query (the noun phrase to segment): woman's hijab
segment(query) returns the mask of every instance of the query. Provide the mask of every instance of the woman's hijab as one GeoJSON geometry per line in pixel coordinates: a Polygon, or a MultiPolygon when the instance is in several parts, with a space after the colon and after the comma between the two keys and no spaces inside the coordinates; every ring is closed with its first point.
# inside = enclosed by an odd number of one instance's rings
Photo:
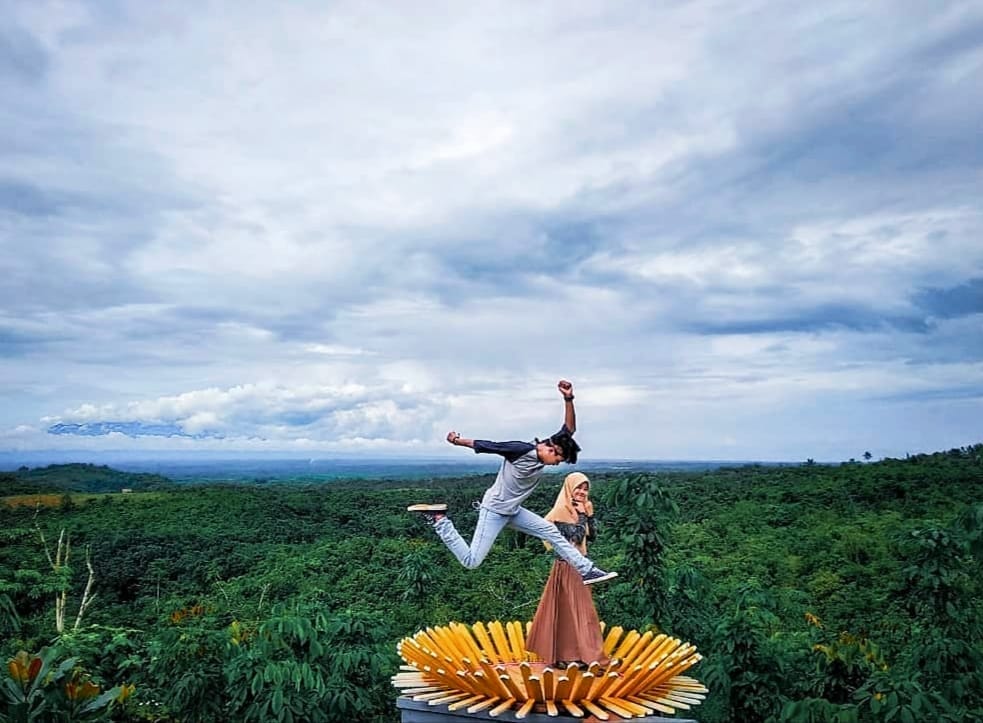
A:
{"type": "MultiPolygon", "coordinates": [[[[553,506],[544,518],[550,522],[571,523],[575,524],[579,522],[579,510],[589,516],[593,516],[593,506],[589,497],[579,509],[574,506],[574,492],[579,485],[586,483],[589,494],[590,482],[587,476],[579,471],[566,475],[563,486],[559,492],[553,506]]],[[[549,550],[550,545],[544,543],[549,550]]],[[[578,547],[584,547],[582,542],[578,547]]]]}

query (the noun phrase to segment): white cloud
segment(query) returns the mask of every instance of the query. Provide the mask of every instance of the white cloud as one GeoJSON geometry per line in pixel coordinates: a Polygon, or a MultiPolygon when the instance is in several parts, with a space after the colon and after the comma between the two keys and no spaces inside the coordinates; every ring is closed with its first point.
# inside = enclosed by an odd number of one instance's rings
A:
{"type": "Polygon", "coordinates": [[[291,4],[278,9],[222,2],[196,7],[125,2],[112,14],[98,5],[39,2],[8,7],[5,17],[37,46],[16,75],[0,73],[7,137],[0,143],[0,356],[0,424],[22,445],[170,445],[180,449],[438,449],[447,427],[490,437],[543,435],[558,424],[555,378],[568,375],[579,385],[585,445],[599,455],[793,458],[841,453],[873,428],[889,446],[965,443],[965,416],[939,417],[937,400],[948,393],[972,400],[983,356],[971,296],[982,273],[979,128],[983,107],[975,88],[981,54],[965,39],[983,25],[980,9],[958,2],[923,7],[845,3],[779,8],[769,3],[665,6],[634,2],[440,5],[291,4]],[[33,431],[40,423],[163,422],[202,438],[57,437],[33,431]],[[832,399],[842,428],[829,432],[832,399]]]}

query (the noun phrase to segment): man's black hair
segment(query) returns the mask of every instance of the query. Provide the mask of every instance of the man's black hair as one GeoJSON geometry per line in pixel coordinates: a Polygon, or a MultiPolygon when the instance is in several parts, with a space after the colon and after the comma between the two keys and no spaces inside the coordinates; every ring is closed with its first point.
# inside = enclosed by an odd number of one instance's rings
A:
{"type": "Polygon", "coordinates": [[[564,429],[551,436],[549,441],[560,450],[566,463],[573,464],[577,462],[579,452],[581,451],[581,447],[577,443],[569,432],[564,429]]]}

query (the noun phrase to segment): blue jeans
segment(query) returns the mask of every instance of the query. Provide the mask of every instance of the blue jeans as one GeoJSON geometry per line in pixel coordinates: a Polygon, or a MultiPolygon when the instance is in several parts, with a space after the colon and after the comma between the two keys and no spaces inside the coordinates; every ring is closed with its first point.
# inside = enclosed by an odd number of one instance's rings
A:
{"type": "Polygon", "coordinates": [[[504,515],[481,507],[477,524],[470,545],[464,541],[448,517],[444,517],[435,524],[435,529],[439,537],[465,568],[472,569],[478,567],[486,557],[495,539],[504,528],[508,526],[551,544],[557,555],[569,563],[582,575],[593,567],[593,563],[583,555],[567,540],[560,533],[554,524],[522,507],[513,515],[504,515]]]}

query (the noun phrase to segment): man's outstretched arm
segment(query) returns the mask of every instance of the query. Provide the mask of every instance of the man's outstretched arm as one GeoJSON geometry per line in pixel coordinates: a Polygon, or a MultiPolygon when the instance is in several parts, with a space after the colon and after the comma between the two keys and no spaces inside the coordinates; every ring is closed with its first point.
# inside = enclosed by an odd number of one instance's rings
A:
{"type": "Polygon", "coordinates": [[[471,448],[477,453],[486,453],[499,454],[512,462],[535,448],[534,444],[520,441],[498,442],[483,440],[475,440],[462,437],[459,433],[452,431],[447,434],[447,441],[454,446],[463,446],[471,448]]]}
{"type": "Polygon", "coordinates": [[[574,396],[572,383],[566,380],[560,380],[558,383],[558,388],[564,400],[564,424],[571,434],[574,434],[576,430],[576,416],[574,404],[574,396]]]}

